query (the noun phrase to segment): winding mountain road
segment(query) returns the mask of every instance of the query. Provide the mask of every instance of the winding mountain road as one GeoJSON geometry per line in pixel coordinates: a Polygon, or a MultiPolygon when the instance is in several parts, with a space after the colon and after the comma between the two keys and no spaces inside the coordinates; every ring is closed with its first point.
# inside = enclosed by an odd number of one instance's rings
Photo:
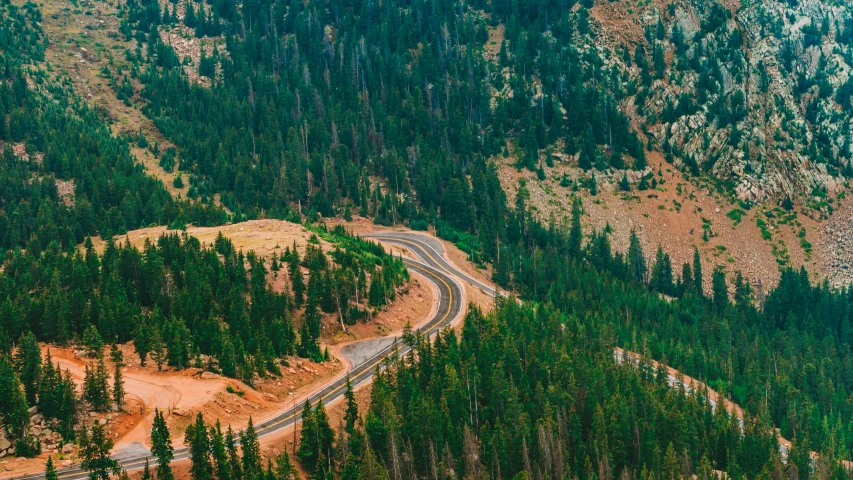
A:
{"type": "MultiPolygon", "coordinates": [[[[464,291],[460,281],[466,282],[490,296],[504,295],[500,291],[468,275],[445,258],[443,245],[435,238],[412,232],[383,232],[368,234],[361,237],[403,247],[415,258],[401,257],[407,268],[421,275],[438,289],[437,308],[433,316],[416,330],[425,336],[429,336],[460,319],[464,303],[464,291]]],[[[348,371],[354,388],[371,380],[377,367],[381,368],[382,362],[394,354],[402,355],[411,350],[405,345],[397,343],[398,337],[381,337],[353,343],[342,347],[341,352],[354,366],[348,371]]],[[[668,381],[671,386],[693,392],[697,390],[706,390],[713,409],[721,404],[743,424],[744,414],[740,406],[720,398],[717,393],[702,383],[668,368],[668,381]]],[[[302,406],[295,406],[255,425],[258,436],[262,438],[298,423],[301,419],[302,406]]],[[[143,468],[147,458],[152,466],[157,465],[147,448],[138,444],[131,448],[114,454],[113,458],[117,459],[124,470],[131,471],[143,468]]],[[[345,374],[317,390],[307,398],[313,405],[322,400],[326,405],[343,397],[346,387],[345,374]]],[[[615,347],[613,360],[617,363],[627,362],[636,365],[640,362],[640,355],[615,347]]],[[[87,473],[80,470],[77,465],[58,471],[61,480],[81,480],[87,478],[87,473]]],[[[190,454],[187,447],[175,449],[174,462],[188,459],[190,454]]],[[[779,435],[780,452],[786,457],[791,443],[779,435]]],[[[11,478],[22,480],[40,480],[44,478],[43,472],[11,478]]],[[[652,368],[657,368],[659,363],[648,359],[652,368]]],[[[845,460],[844,466],[850,470],[853,465],[845,460]]]]}
{"type": "MultiPolygon", "coordinates": [[[[403,261],[408,269],[421,275],[438,289],[437,307],[434,315],[415,331],[428,337],[460,319],[464,304],[464,291],[458,279],[466,281],[488,293],[494,295],[494,289],[468,276],[445,259],[441,243],[429,237],[413,233],[400,232],[392,234],[377,234],[364,237],[405,246],[416,258],[403,257],[403,261]]],[[[342,348],[341,352],[354,365],[348,372],[352,384],[355,388],[371,380],[377,367],[385,360],[396,353],[402,355],[411,350],[405,345],[397,344],[397,337],[383,337],[353,343],[342,348]]],[[[298,423],[301,419],[302,405],[297,405],[255,425],[258,436],[262,438],[298,423]]],[[[157,464],[147,447],[135,443],[131,448],[113,454],[113,458],[119,461],[121,468],[129,472],[143,468],[147,459],[152,467],[157,464]]],[[[346,375],[342,375],[309,396],[307,400],[314,404],[322,400],[326,405],[343,397],[346,390],[346,375]]],[[[83,480],[89,475],[76,465],[59,470],[58,477],[63,480],[83,480]]],[[[174,462],[188,459],[190,455],[189,448],[175,448],[174,462]]],[[[43,472],[10,478],[22,480],[40,480],[44,478],[43,472]]]]}

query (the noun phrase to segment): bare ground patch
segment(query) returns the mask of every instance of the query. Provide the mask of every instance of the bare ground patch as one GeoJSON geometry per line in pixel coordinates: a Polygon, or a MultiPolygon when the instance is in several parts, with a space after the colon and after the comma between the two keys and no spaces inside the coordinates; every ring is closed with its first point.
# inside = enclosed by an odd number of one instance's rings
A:
{"type": "Polygon", "coordinates": [[[529,195],[528,203],[537,217],[546,222],[553,220],[558,224],[568,224],[573,198],[581,198],[583,205],[583,226],[586,233],[609,228],[612,232],[610,239],[614,250],[626,252],[631,230],[636,231],[651,266],[659,244],[671,256],[674,270],[678,274],[682,263],[692,263],[694,245],[698,248],[703,258],[705,286],[710,289],[711,272],[717,264],[731,273],[739,270],[756,287],[759,281],[765,290],[778,282],[780,262],[795,267],[805,265],[815,278],[824,278],[824,271],[820,268],[823,251],[816,243],[819,234],[816,221],[801,213],[784,224],[778,209],[774,213],[772,206],[755,206],[747,211],[721,193],[712,185],[687,178],[655,152],[647,152],[649,169],[658,184],[657,188],[639,192],[633,182],[631,192],[620,192],[618,185],[623,173],[595,172],[598,194],[592,197],[587,188],[573,186],[589,179],[589,175],[578,168],[574,158],[565,156],[552,167],[543,166],[547,178],[541,181],[529,170],[517,171],[515,156],[493,158],[498,165],[501,183],[511,201],[515,199],[521,180],[525,182],[529,195]],[[808,253],[801,245],[799,236],[801,229],[812,246],[808,253]],[[741,210],[739,222],[733,219],[735,209],[741,210]],[[569,186],[561,186],[564,176],[569,182],[569,186]],[[709,232],[707,241],[703,238],[706,227],[709,232]],[[764,231],[759,226],[759,220],[765,224],[764,231]]]}

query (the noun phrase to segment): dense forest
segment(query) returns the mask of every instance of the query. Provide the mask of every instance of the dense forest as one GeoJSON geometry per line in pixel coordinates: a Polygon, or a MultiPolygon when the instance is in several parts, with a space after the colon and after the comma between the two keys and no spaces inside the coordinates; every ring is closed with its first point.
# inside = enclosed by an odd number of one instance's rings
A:
{"type": "MultiPolygon", "coordinates": [[[[238,378],[251,385],[256,377],[281,376],[280,368],[292,354],[322,362],[330,357],[319,347],[322,314],[329,314],[345,326],[369,318],[373,311],[392,301],[409,275],[401,260],[388,255],[380,246],[354,238],[339,229],[318,232],[337,246],[325,254],[315,234],[301,256],[296,246],[284,248],[267,262],[254,254],[236,251],[230,241],[220,235],[212,246],[205,246],[192,236],[172,234],[160,237],[155,244],[147,240],[143,250],[109,240],[100,256],[88,240],[84,251],[64,255],[55,241],[40,255],[11,251],[0,267],[0,350],[0,396],[16,401],[1,402],[0,417],[11,433],[22,435],[28,407],[37,405],[44,416],[56,422],[65,439],[74,439],[80,402],[97,411],[105,411],[121,393],[116,393],[115,379],[110,393],[102,354],[105,346],[132,341],[143,367],[148,362],[179,369],[194,366],[238,378]],[[73,343],[84,346],[89,357],[100,360],[83,386],[83,398],[77,397],[73,380],[41,356],[38,340],[61,346],[73,343]],[[281,292],[272,290],[270,278],[286,275],[286,285],[281,292]],[[301,319],[298,334],[292,320],[297,313],[301,319]]],[[[22,449],[20,455],[38,451],[22,449]]],[[[112,378],[120,377],[118,368],[112,378]]]]}
{"type": "Polygon", "coordinates": [[[569,39],[584,26],[583,14],[570,14],[567,2],[536,2],[522,6],[501,2],[466,5],[454,1],[363,2],[360,6],[338,1],[302,3],[275,1],[256,2],[170,3],[163,9],[157,1],[128,1],[123,31],[137,46],[126,53],[138,66],[145,112],[180,149],[176,163],[170,156],[167,163],[187,172],[194,193],[203,198],[219,191],[224,204],[234,212],[283,216],[297,207],[302,214],[338,215],[349,205],[381,223],[440,221],[464,233],[478,232],[482,242],[493,244],[500,237],[491,220],[501,215],[496,198],[474,204],[472,192],[498,181],[477,163],[506,150],[506,137],[519,136],[520,167],[540,168],[539,151],[560,140],[571,154],[579,152],[585,168],[646,168],[643,146],[617,107],[618,95],[607,88],[614,80],[598,73],[603,66],[593,53],[581,53],[573,42],[555,42],[539,33],[547,23],[557,37],[569,39]],[[201,58],[198,73],[213,79],[210,88],[189,81],[183,60],[159,37],[163,29],[191,28],[206,43],[218,42],[228,48],[201,58]],[[511,22],[498,63],[484,60],[482,52],[489,22],[511,22]],[[507,89],[513,94],[493,97],[493,92],[507,89]]]}

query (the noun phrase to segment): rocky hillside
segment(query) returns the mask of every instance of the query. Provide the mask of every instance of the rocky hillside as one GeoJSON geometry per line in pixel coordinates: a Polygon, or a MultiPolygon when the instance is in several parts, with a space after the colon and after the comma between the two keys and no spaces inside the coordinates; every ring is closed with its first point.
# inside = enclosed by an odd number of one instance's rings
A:
{"type": "Polygon", "coordinates": [[[768,0],[744,2],[713,0],[686,0],[637,2],[630,1],[598,2],[590,11],[593,46],[607,58],[606,64],[621,70],[627,94],[620,105],[632,118],[634,126],[647,133],[650,147],[661,150],[669,161],[695,175],[706,171],[744,202],[784,202],[786,198],[818,210],[826,209],[825,194],[838,191],[851,170],[851,109],[853,49],[853,8],[849,3],[832,0],[768,0]]]}

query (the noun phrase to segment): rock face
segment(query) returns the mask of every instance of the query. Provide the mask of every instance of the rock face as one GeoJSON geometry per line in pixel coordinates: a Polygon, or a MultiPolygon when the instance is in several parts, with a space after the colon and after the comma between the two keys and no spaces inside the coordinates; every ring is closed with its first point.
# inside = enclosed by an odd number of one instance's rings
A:
{"type": "Polygon", "coordinates": [[[756,202],[793,198],[820,208],[821,194],[841,188],[843,172],[851,173],[851,116],[853,112],[853,3],[824,0],[777,1],[735,2],[724,0],[675,0],[647,3],[644,7],[622,0],[598,4],[591,12],[595,49],[606,52],[606,65],[621,71],[629,95],[621,106],[677,166],[705,170],[726,183],[741,200],[756,202]],[[629,18],[641,36],[626,34],[625,18],[629,18]]]}

